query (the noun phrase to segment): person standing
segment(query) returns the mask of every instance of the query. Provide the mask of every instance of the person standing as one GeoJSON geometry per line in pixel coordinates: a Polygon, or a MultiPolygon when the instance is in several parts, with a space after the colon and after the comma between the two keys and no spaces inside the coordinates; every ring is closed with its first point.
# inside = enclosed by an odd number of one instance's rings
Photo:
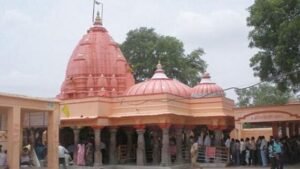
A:
{"type": "Polygon", "coordinates": [[[101,141],[100,145],[102,156],[102,162],[105,163],[106,163],[107,160],[105,159],[107,158],[106,153],[106,146],[104,142],[102,141],[101,141]]]}
{"type": "Polygon", "coordinates": [[[283,169],[283,155],[282,157],[283,152],[282,148],[283,146],[281,142],[280,142],[278,138],[276,138],[274,143],[273,143],[275,155],[276,161],[277,169],[283,169]]]}
{"type": "Polygon", "coordinates": [[[268,148],[268,152],[271,165],[271,169],[275,169],[276,165],[276,161],[274,148],[274,144],[273,140],[270,140],[269,143],[268,148]]]}
{"type": "Polygon", "coordinates": [[[85,147],[86,152],[85,153],[86,165],[89,166],[93,166],[93,156],[94,152],[93,145],[90,140],[89,142],[88,140],[88,142],[85,147]]]}
{"type": "Polygon", "coordinates": [[[267,156],[266,152],[267,148],[267,143],[264,136],[261,136],[261,140],[260,151],[262,162],[262,166],[265,167],[267,166],[267,159],[266,154],[267,156]]]}
{"type": "Polygon", "coordinates": [[[85,164],[85,146],[81,141],[77,146],[77,158],[76,156],[77,160],[76,158],[77,165],[82,166],[86,165],[85,164]]]}
{"type": "MultiPolygon", "coordinates": [[[[209,132],[207,132],[207,136],[206,134],[204,141],[205,150],[210,147],[211,145],[211,138],[209,134],[209,132]]],[[[206,154],[206,150],[205,153],[205,162],[210,162],[210,160],[207,153],[206,154]]]]}
{"type": "Polygon", "coordinates": [[[246,147],[243,137],[240,142],[240,163],[241,165],[245,165],[245,159],[246,147]]]}
{"type": "Polygon", "coordinates": [[[239,166],[240,164],[240,142],[237,138],[235,142],[235,143],[234,147],[235,145],[235,165],[239,166]]]}
{"type": "Polygon", "coordinates": [[[250,148],[249,146],[250,152],[249,165],[254,165],[256,162],[256,157],[255,159],[256,153],[255,154],[256,150],[256,146],[255,139],[254,137],[251,137],[250,144],[250,148]]]}
{"type": "Polygon", "coordinates": [[[196,169],[198,168],[202,169],[202,167],[197,163],[198,153],[199,143],[198,145],[197,141],[196,139],[191,147],[190,154],[191,152],[191,169],[196,169]]]}
{"type": "Polygon", "coordinates": [[[250,165],[250,147],[251,147],[250,143],[250,139],[247,137],[245,141],[245,149],[246,147],[245,154],[245,161],[247,165],[250,165]]]}
{"type": "Polygon", "coordinates": [[[261,143],[261,136],[259,136],[256,141],[256,163],[254,164],[261,165],[262,164],[261,153],[260,149],[261,143]]]}
{"type": "Polygon", "coordinates": [[[235,157],[236,150],[235,143],[235,139],[232,138],[230,144],[230,149],[231,163],[234,165],[236,162],[236,155],[235,157]]]}

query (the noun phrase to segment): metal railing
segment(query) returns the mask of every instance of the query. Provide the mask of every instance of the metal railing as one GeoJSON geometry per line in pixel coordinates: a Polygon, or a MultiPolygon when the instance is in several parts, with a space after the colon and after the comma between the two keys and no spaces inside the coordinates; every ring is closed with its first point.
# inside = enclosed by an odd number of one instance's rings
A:
{"type": "Polygon", "coordinates": [[[225,147],[218,146],[214,147],[211,147],[199,146],[198,153],[198,157],[197,161],[201,163],[222,163],[226,165],[229,163],[229,152],[227,148],[225,147]]]}

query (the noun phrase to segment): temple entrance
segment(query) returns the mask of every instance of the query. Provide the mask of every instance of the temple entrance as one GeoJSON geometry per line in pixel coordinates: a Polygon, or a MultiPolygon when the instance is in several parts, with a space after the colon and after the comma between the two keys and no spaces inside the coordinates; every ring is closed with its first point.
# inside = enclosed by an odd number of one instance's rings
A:
{"type": "Polygon", "coordinates": [[[74,142],[74,133],[72,128],[68,127],[63,127],[65,128],[60,129],[59,137],[59,141],[61,145],[65,147],[69,152],[69,154],[71,157],[70,161],[71,160],[74,160],[75,156],[74,157],[74,153],[76,150],[76,146],[74,142]]]}
{"type": "Polygon", "coordinates": [[[101,131],[101,140],[100,147],[102,155],[102,163],[105,164],[109,164],[109,151],[110,135],[109,129],[108,127],[104,127],[101,131]]]}
{"type": "Polygon", "coordinates": [[[118,128],[116,137],[117,141],[117,162],[120,164],[134,164],[136,160],[136,154],[137,140],[137,136],[133,128],[128,126],[128,127],[126,126],[118,128]]]}

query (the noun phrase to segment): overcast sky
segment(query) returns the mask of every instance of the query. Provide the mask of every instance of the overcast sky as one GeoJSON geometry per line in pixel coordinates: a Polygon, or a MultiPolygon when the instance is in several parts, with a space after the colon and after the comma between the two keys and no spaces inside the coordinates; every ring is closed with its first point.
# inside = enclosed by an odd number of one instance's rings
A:
{"type": "MultiPolygon", "coordinates": [[[[143,26],[154,28],[159,34],[175,36],[184,42],[186,53],[199,47],[203,48],[206,54],[202,57],[208,64],[208,71],[211,75],[213,80],[225,89],[231,87],[246,87],[259,81],[253,77],[253,72],[249,65],[249,60],[256,50],[248,48],[248,33],[250,29],[246,24],[248,13],[247,8],[252,5],[254,0],[158,0],[102,0],[104,4],[104,16],[103,21],[110,34],[116,42],[121,43],[125,40],[127,31],[143,26]]],[[[0,91],[43,97],[55,97],[59,92],[61,84],[64,78],[67,64],[73,50],[82,36],[92,24],[92,0],[0,0],[0,91]]],[[[234,98],[233,92],[228,92],[227,97],[234,98]]]]}

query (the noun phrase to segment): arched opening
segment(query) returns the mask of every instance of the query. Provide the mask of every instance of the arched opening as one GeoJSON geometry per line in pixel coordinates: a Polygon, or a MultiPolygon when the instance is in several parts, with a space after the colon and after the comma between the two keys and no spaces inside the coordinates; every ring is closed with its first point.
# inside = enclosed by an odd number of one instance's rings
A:
{"type": "Polygon", "coordinates": [[[104,164],[108,164],[109,162],[109,151],[110,135],[109,129],[108,127],[104,127],[101,131],[101,146],[100,144],[102,156],[102,163],[104,164]]]}
{"type": "Polygon", "coordinates": [[[63,127],[65,128],[61,128],[59,132],[59,140],[60,144],[66,148],[69,152],[72,159],[74,159],[75,144],[74,141],[74,133],[72,128],[68,127],[63,127]]]}

